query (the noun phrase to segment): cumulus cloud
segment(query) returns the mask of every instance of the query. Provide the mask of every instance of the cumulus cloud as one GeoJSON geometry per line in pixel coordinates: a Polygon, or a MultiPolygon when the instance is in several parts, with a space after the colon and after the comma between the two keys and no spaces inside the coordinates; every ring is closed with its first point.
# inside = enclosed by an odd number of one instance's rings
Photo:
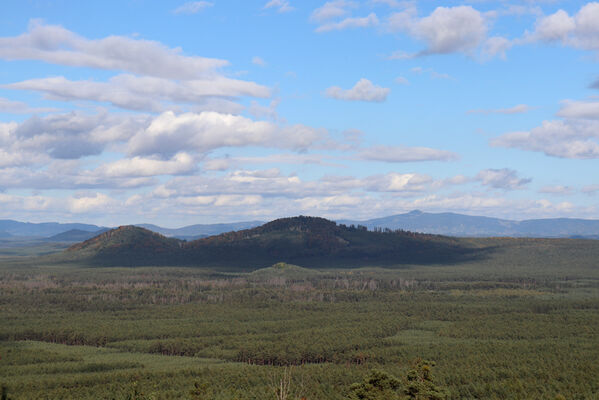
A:
{"type": "Polygon", "coordinates": [[[72,197],[68,198],[68,208],[70,212],[77,213],[83,213],[96,212],[104,210],[115,204],[115,200],[106,195],[102,193],[96,193],[92,195],[84,195],[72,197]]]}
{"type": "Polygon", "coordinates": [[[557,114],[558,116],[566,118],[596,119],[599,119],[599,102],[585,101],[574,101],[568,100],[563,102],[561,107],[557,114]]]}
{"type": "Polygon", "coordinates": [[[590,2],[580,8],[576,14],[571,16],[565,11],[560,9],[552,15],[540,17],[536,22],[534,31],[525,35],[522,41],[527,42],[541,41],[548,42],[558,42],[565,45],[586,50],[599,50],[599,24],[596,23],[599,19],[599,2],[590,2]]]}
{"type": "Polygon", "coordinates": [[[501,169],[486,169],[479,172],[475,178],[476,180],[480,181],[483,185],[492,187],[498,189],[512,190],[516,189],[520,189],[527,184],[531,182],[531,179],[518,177],[517,171],[506,168],[501,169]]]}
{"type": "Polygon", "coordinates": [[[483,57],[488,59],[496,57],[500,57],[502,59],[506,59],[506,53],[514,44],[513,42],[503,37],[499,36],[495,36],[485,40],[482,49],[483,57]]]}
{"type": "Polygon", "coordinates": [[[94,174],[110,178],[135,177],[143,177],[165,175],[178,175],[192,173],[196,167],[196,163],[193,157],[186,153],[182,152],[176,154],[169,160],[163,160],[139,157],[135,157],[128,159],[123,159],[102,165],[95,170],[94,174]]]}
{"type": "Polygon", "coordinates": [[[542,152],[547,155],[560,158],[583,159],[592,159],[599,158],[599,122],[587,120],[554,120],[552,121],[543,121],[542,125],[534,128],[529,131],[513,132],[504,134],[496,138],[491,140],[491,145],[497,147],[516,148],[524,150],[542,152]]]}
{"type": "Polygon", "coordinates": [[[525,104],[519,104],[512,107],[507,108],[489,109],[474,109],[466,111],[469,114],[508,114],[506,115],[513,114],[519,114],[528,112],[533,108],[525,104]]]}
{"type": "Polygon", "coordinates": [[[0,97],[0,113],[19,114],[37,114],[42,113],[55,112],[59,109],[48,107],[31,107],[25,103],[17,101],[12,101],[8,99],[0,97]]]}
{"type": "Polygon", "coordinates": [[[203,153],[221,147],[263,146],[274,148],[288,148],[298,150],[305,149],[324,137],[325,132],[302,125],[281,126],[265,121],[254,121],[245,117],[212,112],[175,114],[169,111],[154,118],[147,128],[133,136],[128,145],[129,153],[133,155],[155,155],[170,156],[182,150],[191,149],[203,153]]]}
{"type": "Polygon", "coordinates": [[[32,153],[60,159],[74,159],[86,156],[100,154],[109,144],[126,141],[145,125],[147,120],[147,116],[126,116],[103,113],[91,115],[80,112],[72,112],[65,114],[52,114],[45,117],[33,116],[20,123],[0,124],[0,141],[5,149],[15,154],[32,153]]]}
{"type": "Polygon", "coordinates": [[[137,39],[120,36],[111,36],[101,39],[87,39],[57,25],[46,25],[38,21],[32,21],[27,32],[15,37],[0,37],[0,58],[7,60],[38,60],[54,64],[110,70],[127,71],[132,73],[170,79],[195,79],[204,78],[214,75],[216,69],[228,65],[227,61],[217,59],[183,55],[180,48],[169,48],[156,41],[137,39]]]}
{"type": "Polygon", "coordinates": [[[322,6],[314,10],[310,16],[310,20],[314,22],[321,22],[336,18],[342,17],[348,15],[350,9],[358,7],[356,3],[352,1],[338,0],[327,2],[322,6]]]}
{"type": "Polygon", "coordinates": [[[114,106],[130,110],[159,112],[172,107],[172,103],[185,103],[216,111],[231,110],[232,106],[230,99],[244,96],[264,98],[270,96],[270,89],[255,83],[222,77],[214,77],[210,79],[178,81],[146,76],[142,77],[126,74],[111,77],[108,82],[84,81],[71,81],[63,77],[56,77],[35,79],[4,85],[5,88],[43,92],[49,99],[74,101],[83,100],[109,103],[114,106]]]}
{"type": "Polygon", "coordinates": [[[345,90],[336,86],[330,87],[326,89],[325,96],[340,100],[353,101],[381,102],[385,101],[391,89],[374,85],[369,79],[362,78],[350,89],[345,90]]]}
{"type": "Polygon", "coordinates": [[[573,193],[574,189],[573,188],[569,186],[558,185],[554,185],[552,186],[544,186],[538,191],[541,193],[557,195],[568,195],[573,193]]]}
{"type": "Polygon", "coordinates": [[[363,17],[349,17],[337,22],[329,22],[321,25],[314,30],[319,33],[332,31],[337,30],[342,30],[356,28],[364,28],[379,25],[379,20],[375,13],[371,13],[367,16],[363,17]]]}
{"type": "Polygon", "coordinates": [[[568,13],[563,10],[558,10],[557,12],[551,15],[539,18],[536,23],[534,32],[530,37],[531,40],[551,41],[565,40],[571,32],[576,29],[576,23],[574,19],[568,15],[568,13]]]}
{"type": "Polygon", "coordinates": [[[388,174],[370,177],[366,183],[366,188],[371,191],[382,192],[402,192],[406,193],[417,192],[421,192],[431,188],[428,186],[433,182],[432,178],[428,175],[412,173],[403,174],[397,173],[388,173],[388,174]]]}
{"type": "Polygon", "coordinates": [[[417,55],[464,53],[470,54],[483,42],[487,34],[487,27],[485,19],[481,13],[470,6],[458,6],[456,7],[437,7],[428,17],[418,18],[414,9],[410,8],[404,11],[392,14],[389,20],[389,26],[392,30],[405,32],[414,37],[425,42],[427,47],[417,55]]]}
{"type": "Polygon", "coordinates": [[[264,5],[263,9],[269,9],[273,8],[277,10],[277,12],[282,13],[293,11],[295,8],[291,6],[289,1],[285,0],[270,0],[264,5]]]}
{"type": "Polygon", "coordinates": [[[179,7],[174,10],[173,13],[178,14],[195,14],[205,9],[213,6],[214,4],[210,2],[206,1],[194,1],[185,3],[179,7]]]}
{"type": "Polygon", "coordinates": [[[593,195],[599,192],[599,184],[593,184],[591,185],[587,185],[583,187],[581,191],[586,194],[589,195],[593,195]]]}
{"type": "Polygon", "coordinates": [[[449,161],[456,160],[460,157],[452,152],[424,147],[390,146],[375,146],[362,150],[358,155],[361,159],[373,161],[380,161],[392,163],[418,162],[423,161],[449,161]]]}

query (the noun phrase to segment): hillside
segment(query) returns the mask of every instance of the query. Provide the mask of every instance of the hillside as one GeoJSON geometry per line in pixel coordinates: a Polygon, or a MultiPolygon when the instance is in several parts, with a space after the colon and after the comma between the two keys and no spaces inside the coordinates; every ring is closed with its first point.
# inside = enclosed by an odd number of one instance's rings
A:
{"type": "Polygon", "coordinates": [[[57,259],[61,261],[88,261],[93,264],[130,266],[139,265],[166,265],[172,261],[176,263],[180,256],[181,248],[184,242],[178,239],[168,238],[146,229],[133,226],[122,226],[103,233],[85,241],[69,247],[62,255],[58,255],[57,259]]]}
{"type": "Polygon", "coordinates": [[[62,256],[74,261],[86,261],[102,265],[184,265],[222,267],[251,270],[282,262],[300,265],[306,267],[418,264],[429,263],[448,263],[479,256],[480,251],[459,239],[401,231],[373,232],[363,228],[349,227],[321,218],[301,216],[276,220],[255,228],[217,235],[188,242],[166,237],[143,228],[132,226],[121,227],[71,247],[62,256]]]}

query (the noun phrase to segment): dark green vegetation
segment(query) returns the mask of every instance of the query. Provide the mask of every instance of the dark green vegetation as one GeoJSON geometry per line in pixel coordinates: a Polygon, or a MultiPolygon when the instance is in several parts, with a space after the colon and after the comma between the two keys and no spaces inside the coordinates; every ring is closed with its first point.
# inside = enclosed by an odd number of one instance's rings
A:
{"type": "Polygon", "coordinates": [[[280,264],[249,271],[208,267],[90,267],[71,263],[63,265],[39,264],[39,259],[2,259],[0,271],[0,386],[6,384],[8,397],[15,399],[203,399],[277,399],[277,389],[285,382],[289,399],[350,399],[365,393],[375,396],[386,391],[404,399],[407,389],[436,393],[449,399],[569,399],[599,399],[599,242],[590,240],[504,239],[460,239],[456,245],[477,250],[477,256],[422,264],[385,264],[385,268],[343,268],[341,258],[335,268],[280,264]],[[427,379],[427,365],[417,360],[434,361],[433,379],[427,379]]]}
{"type": "Polygon", "coordinates": [[[440,236],[388,230],[369,231],[364,227],[339,225],[322,218],[300,216],[276,220],[255,228],[217,235],[188,242],[163,236],[140,227],[126,226],[110,231],[72,247],[65,253],[54,257],[54,262],[72,261],[104,266],[185,265],[218,267],[223,269],[252,270],[281,261],[312,267],[330,267],[334,266],[353,267],[369,265],[381,265],[448,263],[482,256],[486,250],[459,239],[440,236]]]}

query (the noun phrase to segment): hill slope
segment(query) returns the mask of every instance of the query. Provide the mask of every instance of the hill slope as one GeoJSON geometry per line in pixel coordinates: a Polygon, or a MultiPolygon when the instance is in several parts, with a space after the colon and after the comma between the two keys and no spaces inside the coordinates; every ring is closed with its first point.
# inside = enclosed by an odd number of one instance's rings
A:
{"type": "Polygon", "coordinates": [[[57,259],[84,262],[101,265],[185,265],[218,267],[253,270],[280,262],[286,262],[308,267],[415,264],[426,263],[447,263],[477,256],[479,251],[459,239],[400,231],[396,232],[375,232],[343,226],[322,218],[300,216],[276,220],[255,228],[232,232],[188,242],[166,237],[143,228],[132,226],[121,227],[104,233],[96,237],[71,247],[57,259]]]}
{"type": "Polygon", "coordinates": [[[177,265],[184,242],[178,239],[168,238],[146,229],[133,226],[122,226],[103,233],[95,237],[74,245],[56,258],[61,261],[87,261],[93,264],[130,266],[143,265],[166,265],[172,262],[177,265]]]}

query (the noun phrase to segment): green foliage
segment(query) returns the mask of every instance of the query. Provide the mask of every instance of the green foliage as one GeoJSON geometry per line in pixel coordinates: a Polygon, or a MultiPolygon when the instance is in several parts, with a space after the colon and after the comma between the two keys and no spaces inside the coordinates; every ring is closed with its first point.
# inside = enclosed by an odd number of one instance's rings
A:
{"type": "Polygon", "coordinates": [[[0,269],[0,373],[12,399],[122,399],[132,396],[160,399],[190,398],[196,381],[206,385],[208,398],[245,400],[274,399],[273,381],[279,384],[286,368],[293,368],[289,393],[291,399],[347,399],[353,382],[364,382],[369,371],[378,370],[400,379],[399,399],[408,395],[403,391],[411,385],[414,396],[433,395],[454,399],[559,399],[593,399],[599,397],[599,242],[558,240],[467,239],[469,247],[494,248],[487,258],[452,264],[397,266],[391,268],[317,269],[281,264],[251,273],[193,268],[96,268],[1,263],[0,269]],[[416,358],[436,361],[433,381],[424,363],[410,364],[416,358]]]}
{"type": "Polygon", "coordinates": [[[350,388],[351,394],[350,399],[368,400],[388,400],[399,399],[401,384],[400,380],[380,370],[372,370],[366,377],[363,382],[352,384],[350,388]]]}
{"type": "Polygon", "coordinates": [[[208,383],[204,382],[205,383],[195,382],[194,384],[194,388],[190,391],[190,395],[192,400],[208,400],[212,398],[212,392],[208,383]]]}
{"type": "Polygon", "coordinates": [[[430,361],[420,359],[416,359],[412,364],[411,369],[408,371],[406,379],[406,388],[403,390],[409,399],[426,400],[443,400],[447,398],[447,393],[433,382],[432,367],[434,367],[435,363],[430,361]]]}

